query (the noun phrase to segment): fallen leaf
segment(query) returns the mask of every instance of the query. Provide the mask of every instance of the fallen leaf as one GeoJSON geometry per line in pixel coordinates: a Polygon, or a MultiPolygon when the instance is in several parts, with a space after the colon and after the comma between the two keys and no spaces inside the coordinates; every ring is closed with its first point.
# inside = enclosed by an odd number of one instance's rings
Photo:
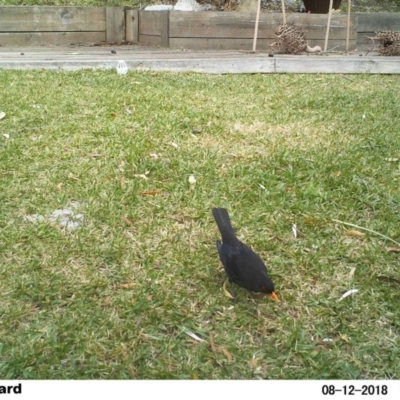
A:
{"type": "Polygon", "coordinates": [[[63,183],[59,183],[56,185],[56,189],[59,191],[61,191],[63,183]]]}
{"type": "Polygon", "coordinates": [[[6,113],[4,112],[0,112],[0,120],[4,119],[6,115],[6,113]]]}
{"type": "Polygon", "coordinates": [[[192,175],[190,175],[188,180],[190,184],[195,184],[196,182],[196,180],[194,176],[192,175]]]}
{"type": "Polygon", "coordinates": [[[162,194],[162,191],[156,190],[152,190],[154,191],[144,191],[139,194],[146,196],[144,195],[155,195],[162,194]]]}
{"type": "Polygon", "coordinates": [[[132,225],[132,221],[127,218],[126,216],[122,216],[123,221],[128,225],[130,226],[132,225]]]}
{"type": "Polygon", "coordinates": [[[9,139],[10,135],[8,134],[3,134],[3,136],[7,139],[9,139]]]}
{"type": "Polygon", "coordinates": [[[137,372],[135,368],[131,366],[128,367],[130,378],[133,379],[137,378],[137,372]]]}
{"type": "Polygon", "coordinates": [[[217,349],[215,345],[214,339],[212,334],[210,332],[209,336],[209,340],[211,349],[212,352],[216,353],[217,351],[217,349]]]}
{"type": "Polygon", "coordinates": [[[292,230],[293,236],[296,240],[297,237],[297,225],[295,224],[292,225],[292,230]]]}
{"type": "Polygon", "coordinates": [[[141,178],[146,180],[150,179],[144,174],[135,174],[134,176],[138,178],[141,178]]]}
{"type": "Polygon", "coordinates": [[[109,305],[110,301],[110,296],[106,296],[108,297],[105,297],[103,301],[103,305],[105,306],[109,305]]]}
{"type": "Polygon", "coordinates": [[[177,149],[179,147],[178,144],[177,144],[174,142],[169,143],[172,144],[170,145],[177,149]]]}
{"type": "Polygon", "coordinates": [[[199,342],[195,340],[189,339],[188,338],[187,342],[190,343],[197,345],[199,342]]]}
{"type": "Polygon", "coordinates": [[[223,285],[223,291],[225,296],[231,299],[235,299],[234,298],[230,292],[226,289],[226,285],[228,281],[228,279],[226,279],[223,285]]]}
{"type": "Polygon", "coordinates": [[[359,231],[355,230],[347,230],[345,233],[346,236],[354,236],[361,237],[365,236],[365,234],[359,231]]]}
{"type": "Polygon", "coordinates": [[[335,174],[333,175],[337,177],[341,175],[341,171],[336,171],[332,174],[335,174]]]}
{"type": "Polygon", "coordinates": [[[125,108],[124,112],[126,113],[124,114],[131,115],[132,113],[132,112],[129,108],[125,108]]]}
{"type": "Polygon", "coordinates": [[[254,368],[258,367],[258,365],[257,360],[253,359],[251,360],[250,360],[247,362],[250,367],[254,368]]]}
{"type": "Polygon", "coordinates": [[[204,339],[200,338],[199,336],[194,333],[190,331],[186,331],[184,332],[192,338],[199,342],[204,342],[204,339]]]}
{"type": "Polygon", "coordinates": [[[360,290],[356,289],[352,289],[348,291],[343,294],[338,301],[341,301],[347,297],[358,292],[360,290]]]}
{"type": "Polygon", "coordinates": [[[74,174],[70,173],[68,175],[69,180],[70,179],[72,179],[77,181],[78,179],[74,174]]]}
{"type": "Polygon", "coordinates": [[[400,248],[396,247],[386,247],[386,251],[389,252],[398,253],[400,252],[400,248]]]}
{"type": "Polygon", "coordinates": [[[347,334],[340,334],[340,338],[346,342],[346,343],[350,343],[350,339],[347,334]]]}
{"type": "Polygon", "coordinates": [[[221,350],[227,358],[230,363],[233,359],[233,357],[231,353],[227,350],[223,348],[221,348],[221,350]]]}
{"type": "Polygon", "coordinates": [[[242,159],[246,157],[243,155],[237,155],[233,153],[229,153],[230,156],[236,159],[242,159]]]}
{"type": "Polygon", "coordinates": [[[145,298],[149,301],[151,301],[153,299],[154,295],[151,294],[149,295],[145,298]]]}
{"type": "Polygon", "coordinates": [[[128,289],[135,287],[135,284],[133,283],[125,283],[117,285],[117,288],[128,289]]]}

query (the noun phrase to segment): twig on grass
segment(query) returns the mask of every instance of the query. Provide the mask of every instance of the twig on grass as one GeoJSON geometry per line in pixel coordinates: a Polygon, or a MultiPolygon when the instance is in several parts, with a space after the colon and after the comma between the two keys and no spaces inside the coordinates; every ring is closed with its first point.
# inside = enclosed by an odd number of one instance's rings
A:
{"type": "Polygon", "coordinates": [[[345,225],[357,228],[375,234],[392,242],[400,246],[400,243],[389,237],[380,233],[364,227],[362,227],[358,225],[347,222],[341,221],[336,219],[332,219],[332,221],[345,225]]]}

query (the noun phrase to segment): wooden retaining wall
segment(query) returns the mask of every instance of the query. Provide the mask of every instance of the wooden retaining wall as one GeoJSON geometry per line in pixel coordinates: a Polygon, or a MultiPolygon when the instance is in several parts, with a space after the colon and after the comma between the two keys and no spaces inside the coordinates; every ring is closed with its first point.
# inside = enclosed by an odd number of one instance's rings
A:
{"type": "MultiPolygon", "coordinates": [[[[125,41],[138,42],[144,45],[166,47],[177,49],[216,49],[251,50],[253,42],[255,15],[246,13],[223,12],[140,11],[129,7],[60,7],[0,6],[0,46],[66,45],[73,44],[118,43],[125,41]]],[[[366,36],[375,36],[375,31],[384,30],[400,31],[400,15],[396,13],[356,13],[351,16],[350,50],[367,43],[366,36]]],[[[327,15],[316,14],[312,15],[293,13],[287,15],[288,22],[293,22],[302,27],[311,46],[318,45],[322,47],[325,35],[327,15]]],[[[282,21],[282,14],[262,13],[260,19],[257,50],[268,50],[270,45],[274,40],[273,34],[277,24],[282,21]]],[[[333,14],[329,39],[329,48],[345,49],[347,15],[333,14]]]]}
{"type": "MultiPolygon", "coordinates": [[[[142,45],[168,47],[175,49],[212,49],[225,50],[232,49],[251,50],[253,42],[255,21],[255,15],[250,13],[194,12],[164,11],[139,11],[138,40],[142,45]]],[[[326,30],[327,15],[291,13],[287,15],[287,22],[293,22],[298,26],[302,27],[311,46],[319,45],[323,47],[326,30]]],[[[282,14],[270,13],[264,13],[260,15],[257,50],[268,50],[274,41],[274,32],[277,26],[282,20],[282,14]]],[[[331,26],[329,38],[329,47],[335,47],[339,50],[345,50],[346,42],[346,36],[347,16],[341,15],[333,15],[331,19],[331,26]]],[[[351,18],[350,39],[350,48],[355,49],[357,36],[357,16],[353,14],[351,18]]]]}
{"type": "Polygon", "coordinates": [[[21,6],[0,7],[0,45],[5,46],[50,45],[66,45],[80,43],[120,42],[125,39],[125,7],[73,7],[21,6]]]}

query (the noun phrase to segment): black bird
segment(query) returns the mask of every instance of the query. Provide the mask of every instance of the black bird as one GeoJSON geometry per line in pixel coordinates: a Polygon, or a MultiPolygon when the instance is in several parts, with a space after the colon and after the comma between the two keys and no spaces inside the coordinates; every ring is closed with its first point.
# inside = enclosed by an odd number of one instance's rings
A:
{"type": "Polygon", "coordinates": [[[222,243],[216,240],[216,246],[219,253],[219,256],[229,280],[246,289],[253,292],[260,292],[270,294],[274,300],[279,301],[275,291],[274,284],[268,275],[266,266],[260,257],[250,248],[241,242],[236,236],[231,223],[228,212],[225,208],[213,208],[212,212],[222,237],[222,243]]]}

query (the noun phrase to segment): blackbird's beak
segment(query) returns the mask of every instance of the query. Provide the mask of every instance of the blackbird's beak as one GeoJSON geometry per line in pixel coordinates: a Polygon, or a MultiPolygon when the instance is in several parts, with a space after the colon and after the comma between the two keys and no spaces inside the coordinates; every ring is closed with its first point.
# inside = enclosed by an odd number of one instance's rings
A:
{"type": "Polygon", "coordinates": [[[275,292],[272,292],[270,296],[276,301],[279,302],[280,301],[278,297],[275,292]]]}

